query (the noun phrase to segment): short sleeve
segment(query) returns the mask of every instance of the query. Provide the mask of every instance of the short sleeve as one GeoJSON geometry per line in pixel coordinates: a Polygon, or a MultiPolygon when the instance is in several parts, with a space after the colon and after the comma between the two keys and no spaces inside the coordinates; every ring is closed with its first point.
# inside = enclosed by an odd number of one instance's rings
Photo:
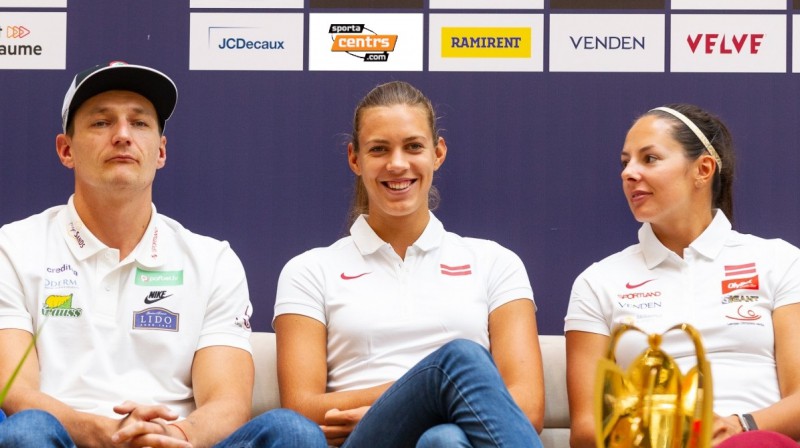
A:
{"type": "Polygon", "coordinates": [[[23,262],[24,255],[14,243],[7,233],[4,227],[0,232],[0,329],[19,329],[33,333],[32,317],[26,306],[26,300],[23,287],[17,269],[17,264],[23,262]]]}
{"type": "Polygon", "coordinates": [[[494,253],[494,258],[487,281],[487,289],[490,313],[503,304],[518,299],[528,299],[535,302],[531,285],[527,272],[521,259],[512,251],[492,242],[487,242],[494,253]]]}
{"type": "Polygon", "coordinates": [[[600,299],[591,284],[591,271],[596,264],[591,266],[578,276],[574,282],[571,292],[568,307],[567,314],[565,318],[565,331],[581,331],[600,334],[606,336],[610,335],[610,328],[607,319],[605,318],[600,299]]]}
{"type": "Polygon", "coordinates": [[[253,309],[250,299],[244,268],[239,258],[229,246],[227,242],[223,242],[224,247],[217,256],[211,295],[209,300],[197,349],[217,345],[229,346],[243,349],[252,353],[252,349],[249,340],[251,332],[250,319],[253,313],[253,309]]]}
{"type": "Polygon", "coordinates": [[[325,309],[325,289],[323,271],[322,267],[316,259],[319,248],[299,255],[288,262],[283,268],[279,278],[277,289],[274,313],[275,317],[285,314],[296,314],[310,317],[327,325],[325,309]]]}

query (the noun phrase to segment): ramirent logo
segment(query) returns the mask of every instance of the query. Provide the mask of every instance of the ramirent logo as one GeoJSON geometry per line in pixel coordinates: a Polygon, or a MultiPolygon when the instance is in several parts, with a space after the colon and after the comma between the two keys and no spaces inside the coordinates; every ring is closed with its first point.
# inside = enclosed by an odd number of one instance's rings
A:
{"type": "Polygon", "coordinates": [[[142,286],[174,286],[183,284],[183,271],[148,271],[137,267],[135,277],[135,284],[142,286]]]}
{"type": "Polygon", "coordinates": [[[42,313],[44,316],[63,317],[80,317],[82,313],[82,309],[78,308],[72,308],[72,302],[73,294],[67,295],[51,295],[47,297],[42,308],[42,313]]]}
{"type": "Polygon", "coordinates": [[[441,57],[446,58],[531,58],[531,27],[441,27],[441,57]]]}

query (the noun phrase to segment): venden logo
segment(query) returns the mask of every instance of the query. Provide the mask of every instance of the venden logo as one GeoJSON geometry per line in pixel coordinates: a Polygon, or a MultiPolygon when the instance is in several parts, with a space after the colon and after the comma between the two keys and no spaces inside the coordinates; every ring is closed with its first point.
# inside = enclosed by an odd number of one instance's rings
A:
{"type": "Polygon", "coordinates": [[[332,52],[344,52],[351,56],[362,59],[365,62],[384,62],[388,61],[389,53],[394,51],[398,37],[397,35],[381,35],[376,33],[362,24],[331,24],[328,31],[333,42],[331,49],[332,52]]]}

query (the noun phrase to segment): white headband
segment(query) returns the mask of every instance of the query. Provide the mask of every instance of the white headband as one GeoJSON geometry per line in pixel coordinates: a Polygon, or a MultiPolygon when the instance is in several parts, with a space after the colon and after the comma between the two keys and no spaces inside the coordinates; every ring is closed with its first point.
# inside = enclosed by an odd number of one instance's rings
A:
{"type": "Polygon", "coordinates": [[[682,121],[686,126],[690,128],[705,147],[709,154],[713,156],[721,173],[722,166],[722,162],[720,157],[710,142],[697,126],[683,114],[673,109],[666,107],[658,107],[651,110],[651,112],[656,110],[665,112],[670,114],[682,121]]]}

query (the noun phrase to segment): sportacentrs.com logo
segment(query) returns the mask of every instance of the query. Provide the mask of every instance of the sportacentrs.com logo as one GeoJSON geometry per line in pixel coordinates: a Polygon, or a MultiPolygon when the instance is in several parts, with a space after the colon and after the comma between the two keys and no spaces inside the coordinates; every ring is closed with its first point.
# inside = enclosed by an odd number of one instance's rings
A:
{"type": "Polygon", "coordinates": [[[332,52],[344,52],[351,56],[362,59],[365,62],[384,62],[388,61],[389,53],[394,51],[398,37],[397,35],[384,35],[378,34],[365,26],[364,24],[331,24],[329,28],[329,33],[333,42],[331,49],[332,52]]]}

